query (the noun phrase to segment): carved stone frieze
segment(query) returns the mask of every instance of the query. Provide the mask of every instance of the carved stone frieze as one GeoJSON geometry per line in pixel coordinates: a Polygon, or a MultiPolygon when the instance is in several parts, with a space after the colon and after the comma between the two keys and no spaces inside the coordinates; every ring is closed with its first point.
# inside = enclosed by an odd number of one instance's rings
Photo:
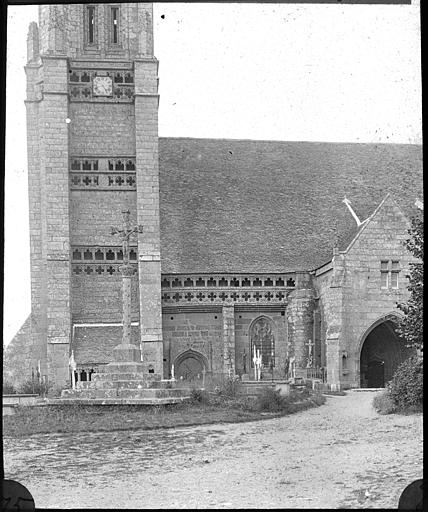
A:
{"type": "Polygon", "coordinates": [[[125,70],[121,69],[103,69],[83,69],[69,68],[69,95],[70,101],[112,102],[133,102],[135,89],[134,80],[134,72],[130,69],[125,70]],[[111,80],[111,94],[101,95],[94,94],[93,82],[95,77],[109,77],[111,80]]]}

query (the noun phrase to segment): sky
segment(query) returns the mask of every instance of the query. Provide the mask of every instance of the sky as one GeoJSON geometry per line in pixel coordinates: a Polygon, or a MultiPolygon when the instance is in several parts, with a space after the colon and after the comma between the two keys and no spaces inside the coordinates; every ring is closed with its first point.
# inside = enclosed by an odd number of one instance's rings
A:
{"type": "MultiPolygon", "coordinates": [[[[419,0],[408,5],[230,4],[154,4],[155,54],[159,61],[160,93],[159,136],[304,141],[422,143],[421,101],[420,30],[419,0]]],[[[5,214],[4,307],[4,341],[7,345],[30,313],[30,271],[25,111],[25,90],[26,36],[29,23],[37,20],[37,6],[8,6],[7,47],[5,214]]]]}

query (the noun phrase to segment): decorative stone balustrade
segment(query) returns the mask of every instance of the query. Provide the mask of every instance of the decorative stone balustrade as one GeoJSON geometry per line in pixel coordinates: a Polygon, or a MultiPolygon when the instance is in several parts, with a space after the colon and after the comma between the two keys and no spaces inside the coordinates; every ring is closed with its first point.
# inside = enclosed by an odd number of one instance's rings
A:
{"type": "Polygon", "coordinates": [[[216,274],[218,275],[191,276],[185,275],[179,276],[175,275],[163,276],[162,283],[162,301],[165,306],[191,306],[199,304],[212,305],[237,304],[245,305],[252,304],[268,305],[273,304],[287,305],[287,295],[296,287],[296,274],[272,275],[241,275],[233,276],[216,274]]]}

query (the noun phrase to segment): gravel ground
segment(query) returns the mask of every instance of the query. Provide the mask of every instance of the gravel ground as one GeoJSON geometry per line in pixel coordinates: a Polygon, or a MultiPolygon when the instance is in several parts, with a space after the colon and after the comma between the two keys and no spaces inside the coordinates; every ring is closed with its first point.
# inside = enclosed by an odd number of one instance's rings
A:
{"type": "Polygon", "coordinates": [[[17,480],[28,488],[35,500],[36,507],[49,508],[321,508],[397,508],[400,493],[411,481],[422,477],[422,414],[407,416],[394,415],[380,416],[371,408],[372,392],[350,392],[345,396],[328,396],[326,405],[285,417],[240,424],[221,424],[160,430],[75,434],[38,434],[23,440],[4,438],[5,478],[17,480]]]}

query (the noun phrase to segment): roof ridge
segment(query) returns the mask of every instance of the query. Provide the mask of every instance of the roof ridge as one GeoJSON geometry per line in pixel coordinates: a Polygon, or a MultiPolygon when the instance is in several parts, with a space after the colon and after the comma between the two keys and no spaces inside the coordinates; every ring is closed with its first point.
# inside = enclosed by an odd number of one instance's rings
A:
{"type": "Polygon", "coordinates": [[[422,147],[422,144],[410,143],[377,142],[338,141],[314,141],[296,140],[264,139],[238,138],[227,138],[205,137],[200,137],[182,136],[178,137],[174,136],[159,136],[159,139],[164,140],[178,140],[201,141],[246,142],[278,143],[283,144],[310,144],[317,145],[315,144],[328,145],[355,145],[364,146],[362,145],[371,146],[409,146],[422,147]]]}

